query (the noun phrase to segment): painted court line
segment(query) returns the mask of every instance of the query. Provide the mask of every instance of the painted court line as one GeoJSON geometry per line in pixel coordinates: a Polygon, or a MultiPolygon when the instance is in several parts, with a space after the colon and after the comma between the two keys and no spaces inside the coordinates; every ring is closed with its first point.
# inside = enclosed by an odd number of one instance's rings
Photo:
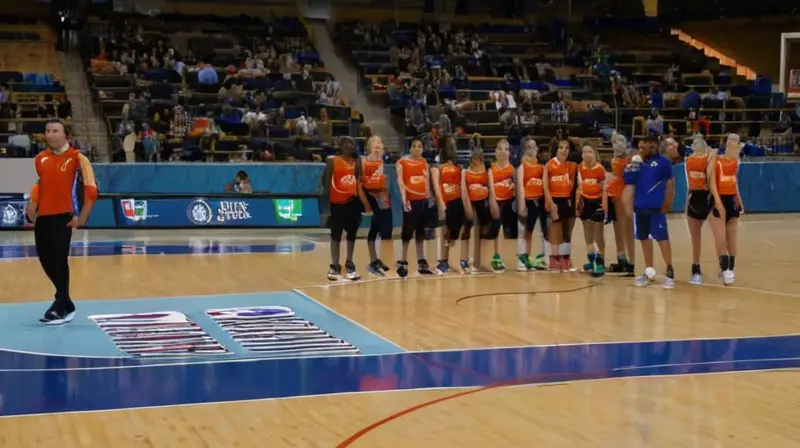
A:
{"type": "Polygon", "coordinates": [[[406,350],[392,341],[371,330],[362,324],[343,314],[337,312],[313,298],[307,294],[297,289],[291,291],[298,295],[320,307],[340,317],[348,322],[352,325],[356,326],[389,344],[393,346],[397,349],[403,352],[406,352],[406,350]]]}
{"type": "MultiPolygon", "coordinates": [[[[449,349],[406,351],[401,353],[366,355],[345,355],[320,357],[314,355],[283,358],[253,356],[232,358],[169,363],[156,363],[161,359],[167,359],[167,357],[147,358],[154,363],[148,363],[114,366],[80,367],[36,369],[0,369],[0,372],[13,372],[28,371],[32,372],[53,371],[111,370],[170,367],[175,366],[220,364],[225,363],[262,362],[276,361],[288,359],[303,359],[345,357],[362,357],[367,356],[377,358],[389,356],[426,354],[433,353],[459,353],[498,350],[509,350],[531,348],[544,348],[575,347],[584,346],[589,347],[621,344],[651,344],[655,343],[710,341],[768,339],[795,337],[800,337],[800,333],[790,334],[763,336],[695,338],[643,340],[617,341],[586,342],[511,346],[483,347],[472,347],[461,349],[449,349]]],[[[67,358],[70,356],[20,351],[0,348],[0,352],[7,352],[67,358]]],[[[105,358],[103,357],[77,356],[74,358],[105,358]]],[[[176,356],[168,359],[184,358],[176,356]]],[[[363,330],[370,331],[369,329],[362,326],[363,330]]],[[[128,357],[117,357],[128,359],[136,359],[128,357]]],[[[391,341],[385,340],[392,345],[391,341]]]]}
{"type": "MultiPolygon", "coordinates": [[[[660,375],[647,375],[643,374],[627,376],[619,378],[591,378],[552,382],[539,382],[531,383],[527,382],[546,375],[541,375],[497,383],[468,389],[455,393],[423,402],[392,414],[369,425],[354,433],[335,447],[339,448],[345,448],[350,446],[366,435],[380,428],[409,414],[444,402],[495,389],[525,386],[550,386],[558,384],[567,384],[575,382],[600,381],[615,379],[646,378],[661,377],[660,375]]],[[[774,360],[750,360],[748,361],[723,361],[692,363],[673,364],[653,366],[634,366],[609,370],[604,372],[585,373],[581,375],[592,376],[596,374],[635,370],[644,370],[671,367],[683,367],[743,362],[773,361],[774,360]]],[[[728,373],[761,372],[771,371],[767,369],[755,369],[742,371],[710,372],[705,375],[728,373]]],[[[662,375],[666,377],[698,375],[704,374],[681,374],[677,373],[662,375]]],[[[792,361],[800,360],[800,358],[775,359],[774,361],[792,361]]],[[[793,368],[775,369],[773,371],[792,370],[793,368]]]]}
{"type": "MultiPolygon", "coordinates": [[[[71,414],[87,414],[107,412],[129,411],[182,407],[189,407],[213,405],[243,403],[252,403],[322,397],[367,395],[368,394],[390,394],[410,392],[454,390],[479,391],[487,386],[471,387],[453,386],[455,387],[440,387],[368,391],[342,392],[302,396],[236,400],[152,406],[132,407],[98,410],[86,410],[17,415],[6,415],[0,414],[0,419],[35,417],[71,414]]],[[[783,368],[772,368],[756,370],[751,370],[691,373],[682,373],[617,377],[580,379],[572,380],[555,381],[547,383],[510,384],[503,386],[504,388],[521,387],[540,387],[570,384],[578,382],[584,383],[588,382],[615,381],[633,379],[665,378],[737,374],[782,372],[799,370],[793,366],[783,368]]],[[[695,364],[679,364],[674,367],[690,366],[695,364]]],[[[646,369],[650,367],[631,367],[631,369],[646,369]]],[[[750,360],[747,362],[758,362],[758,360],[750,360]]]]}

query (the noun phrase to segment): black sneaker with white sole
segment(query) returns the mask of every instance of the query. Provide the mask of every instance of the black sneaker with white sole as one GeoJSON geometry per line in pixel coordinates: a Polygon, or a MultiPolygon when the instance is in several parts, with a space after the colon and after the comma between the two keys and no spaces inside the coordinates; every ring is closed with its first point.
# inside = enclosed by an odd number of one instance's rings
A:
{"type": "Polygon", "coordinates": [[[45,325],[61,325],[72,321],[75,315],[75,311],[67,312],[63,312],[53,310],[49,310],[43,317],[38,320],[45,325]]]}

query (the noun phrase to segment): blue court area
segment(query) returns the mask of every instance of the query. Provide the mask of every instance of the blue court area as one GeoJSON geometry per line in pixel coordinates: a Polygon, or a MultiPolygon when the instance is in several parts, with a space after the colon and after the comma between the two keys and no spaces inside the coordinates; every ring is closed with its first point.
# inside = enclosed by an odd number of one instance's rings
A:
{"type": "MultiPolygon", "coordinates": [[[[733,372],[800,368],[800,336],[597,344],[463,350],[346,357],[271,359],[152,365],[131,365],[138,362],[130,359],[94,359],[23,355],[0,352],[0,414],[7,416],[33,414],[117,409],[295,397],[326,394],[399,390],[549,383],[568,381],[648,376],[733,372]]],[[[52,335],[65,335],[79,327],[65,327],[52,335]]]]}
{"type": "MultiPolygon", "coordinates": [[[[305,252],[313,250],[316,246],[312,241],[303,239],[286,238],[272,240],[267,243],[233,243],[210,239],[189,243],[175,243],[171,244],[132,240],[120,241],[98,241],[84,242],[80,241],[72,243],[70,255],[76,257],[125,255],[205,255],[247,253],[282,253],[305,252]]],[[[5,259],[36,258],[37,254],[34,244],[24,244],[13,243],[9,244],[0,244],[0,260],[5,259]]]]}
{"type": "Polygon", "coordinates": [[[403,352],[401,348],[298,292],[278,292],[213,296],[101,301],[81,301],[75,319],[66,326],[49,327],[39,324],[38,319],[49,306],[47,302],[6,304],[0,305],[0,349],[5,349],[0,359],[0,369],[33,369],[50,368],[53,362],[63,362],[67,365],[85,362],[98,362],[97,366],[151,363],[156,356],[159,363],[186,362],[189,357],[196,359],[228,359],[279,356],[319,356],[356,350],[361,354],[382,354],[403,352]],[[213,342],[225,348],[226,353],[209,355],[192,349],[198,346],[198,339],[213,342]],[[120,361],[78,360],[84,357],[123,357],[120,361]],[[130,362],[125,359],[132,353],[143,353],[150,356],[131,357],[130,362]],[[232,313],[209,313],[209,310],[226,310],[235,309],[232,313]],[[28,353],[14,355],[13,351],[28,353]],[[254,306],[258,312],[250,312],[254,306]]]}

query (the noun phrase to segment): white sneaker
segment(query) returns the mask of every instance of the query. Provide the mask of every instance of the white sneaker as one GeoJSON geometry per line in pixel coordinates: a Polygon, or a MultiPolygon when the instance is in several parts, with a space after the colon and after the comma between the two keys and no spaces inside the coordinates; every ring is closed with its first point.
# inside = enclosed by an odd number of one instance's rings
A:
{"type": "Polygon", "coordinates": [[[648,277],[647,275],[641,275],[635,279],[634,284],[637,287],[645,287],[649,285],[651,281],[648,277]]]}
{"type": "Polygon", "coordinates": [[[689,283],[695,285],[702,285],[703,282],[701,274],[692,274],[691,279],[690,277],[689,283]]]}
{"type": "Polygon", "coordinates": [[[666,276],[664,283],[663,282],[663,287],[666,289],[673,289],[675,285],[674,279],[667,277],[666,276]]]}
{"type": "Polygon", "coordinates": [[[725,286],[729,286],[733,284],[735,281],[735,276],[732,270],[726,270],[722,272],[722,277],[723,283],[725,286]]]}

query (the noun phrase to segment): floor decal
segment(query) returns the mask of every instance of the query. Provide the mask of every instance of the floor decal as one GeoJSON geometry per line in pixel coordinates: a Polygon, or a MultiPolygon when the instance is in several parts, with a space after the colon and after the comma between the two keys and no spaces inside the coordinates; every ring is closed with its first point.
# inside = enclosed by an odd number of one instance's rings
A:
{"type": "Polygon", "coordinates": [[[238,343],[246,350],[269,356],[286,356],[358,354],[359,350],[350,343],[331,335],[316,325],[296,315],[291,308],[280,306],[262,306],[258,307],[218,309],[206,309],[207,315],[216,322],[238,343]]]}
{"type": "Polygon", "coordinates": [[[113,314],[89,316],[111,339],[118,349],[129,355],[138,356],[211,355],[229,353],[227,349],[209,335],[199,326],[182,313],[169,311],[137,314],[113,314]]]}

